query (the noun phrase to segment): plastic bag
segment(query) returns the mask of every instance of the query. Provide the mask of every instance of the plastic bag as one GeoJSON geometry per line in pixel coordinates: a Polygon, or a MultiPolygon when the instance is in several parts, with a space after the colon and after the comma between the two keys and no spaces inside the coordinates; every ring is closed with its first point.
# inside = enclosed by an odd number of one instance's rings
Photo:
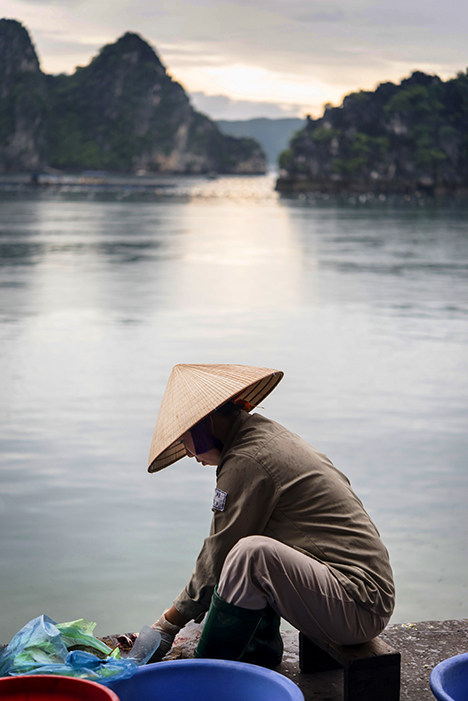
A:
{"type": "Polygon", "coordinates": [[[92,632],[96,624],[87,622],[83,619],[58,625],[48,616],[43,615],[29,622],[16,634],[4,650],[0,652],[0,676],[14,676],[22,674],[59,674],[67,676],[74,676],[99,682],[114,681],[131,677],[139,666],[131,659],[123,660],[117,659],[120,655],[118,650],[112,653],[110,648],[92,636],[92,632]],[[108,655],[104,660],[89,652],[77,650],[69,651],[68,647],[73,647],[77,645],[89,647],[108,655]]]}
{"type": "MultiPolygon", "coordinates": [[[[60,633],[63,641],[70,651],[76,646],[87,647],[96,650],[106,657],[112,653],[112,650],[103,642],[94,637],[93,632],[96,626],[95,622],[89,622],[84,619],[79,619],[68,623],[55,624],[60,633]]],[[[91,652],[91,650],[86,651],[91,652]]]]}
{"type": "Polygon", "coordinates": [[[121,660],[117,660],[111,657],[102,660],[90,653],[76,650],[69,653],[68,654],[63,664],[46,664],[22,674],[44,674],[70,676],[98,682],[103,684],[131,677],[138,670],[138,665],[132,659],[121,660]]]}
{"type": "Polygon", "coordinates": [[[67,647],[63,641],[54,621],[47,616],[41,616],[27,623],[12,639],[6,648],[0,652],[0,676],[7,676],[11,671],[20,674],[29,669],[53,662],[63,662],[68,654],[67,647]]]}

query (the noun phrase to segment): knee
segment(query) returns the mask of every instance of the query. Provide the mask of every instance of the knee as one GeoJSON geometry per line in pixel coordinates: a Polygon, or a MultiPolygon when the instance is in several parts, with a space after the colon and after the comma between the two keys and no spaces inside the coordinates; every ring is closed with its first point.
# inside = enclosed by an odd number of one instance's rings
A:
{"type": "Polygon", "coordinates": [[[227,556],[226,561],[233,559],[241,559],[245,561],[249,561],[257,556],[259,552],[264,552],[268,542],[270,539],[263,536],[255,535],[247,536],[239,540],[230,551],[227,556]]]}
{"type": "Polygon", "coordinates": [[[228,571],[232,573],[234,571],[250,572],[263,570],[274,554],[274,547],[275,541],[268,537],[256,535],[252,535],[240,539],[227,555],[223,568],[224,572],[228,571]]]}

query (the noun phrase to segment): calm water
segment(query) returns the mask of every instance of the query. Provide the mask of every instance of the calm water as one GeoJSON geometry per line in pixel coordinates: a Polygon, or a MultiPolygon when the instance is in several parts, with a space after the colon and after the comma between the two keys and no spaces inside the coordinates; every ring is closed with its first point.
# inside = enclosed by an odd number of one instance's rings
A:
{"type": "Polygon", "coordinates": [[[377,524],[390,551],[399,590],[394,622],[468,617],[467,511],[468,399],[468,209],[457,206],[294,200],[278,199],[269,178],[221,178],[215,181],[178,180],[175,189],[153,193],[0,193],[0,361],[1,365],[0,482],[0,642],[6,642],[27,621],[43,612],[61,622],[83,616],[98,623],[97,634],[135,630],[153,621],[185,585],[210,522],[214,472],[185,460],[154,476],[146,473],[147,457],[160,400],[171,368],[177,362],[233,362],[282,368],[286,378],[264,404],[264,413],[291,428],[327,454],[348,476],[377,524]]]}

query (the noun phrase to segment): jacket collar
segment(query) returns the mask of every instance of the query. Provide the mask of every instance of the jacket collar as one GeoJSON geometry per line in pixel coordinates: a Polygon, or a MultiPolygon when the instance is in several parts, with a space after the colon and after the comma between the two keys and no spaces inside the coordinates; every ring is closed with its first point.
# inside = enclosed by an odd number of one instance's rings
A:
{"type": "Polygon", "coordinates": [[[245,424],[245,423],[251,419],[251,415],[244,411],[240,411],[238,415],[234,420],[232,424],[223,447],[217,469],[215,474],[218,476],[223,465],[226,456],[228,452],[231,448],[235,441],[237,435],[239,431],[245,424]]]}

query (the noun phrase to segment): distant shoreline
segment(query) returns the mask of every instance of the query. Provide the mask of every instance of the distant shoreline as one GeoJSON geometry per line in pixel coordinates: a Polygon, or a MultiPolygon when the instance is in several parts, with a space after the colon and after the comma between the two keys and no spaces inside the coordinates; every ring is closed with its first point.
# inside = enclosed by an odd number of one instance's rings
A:
{"type": "Polygon", "coordinates": [[[452,196],[464,198],[468,198],[468,185],[452,184],[432,184],[406,180],[383,180],[370,182],[357,179],[342,179],[338,180],[323,178],[319,178],[312,180],[290,179],[279,176],[275,188],[280,194],[293,194],[318,192],[334,195],[356,195],[372,193],[374,195],[410,195],[432,197],[439,197],[452,196]]]}

